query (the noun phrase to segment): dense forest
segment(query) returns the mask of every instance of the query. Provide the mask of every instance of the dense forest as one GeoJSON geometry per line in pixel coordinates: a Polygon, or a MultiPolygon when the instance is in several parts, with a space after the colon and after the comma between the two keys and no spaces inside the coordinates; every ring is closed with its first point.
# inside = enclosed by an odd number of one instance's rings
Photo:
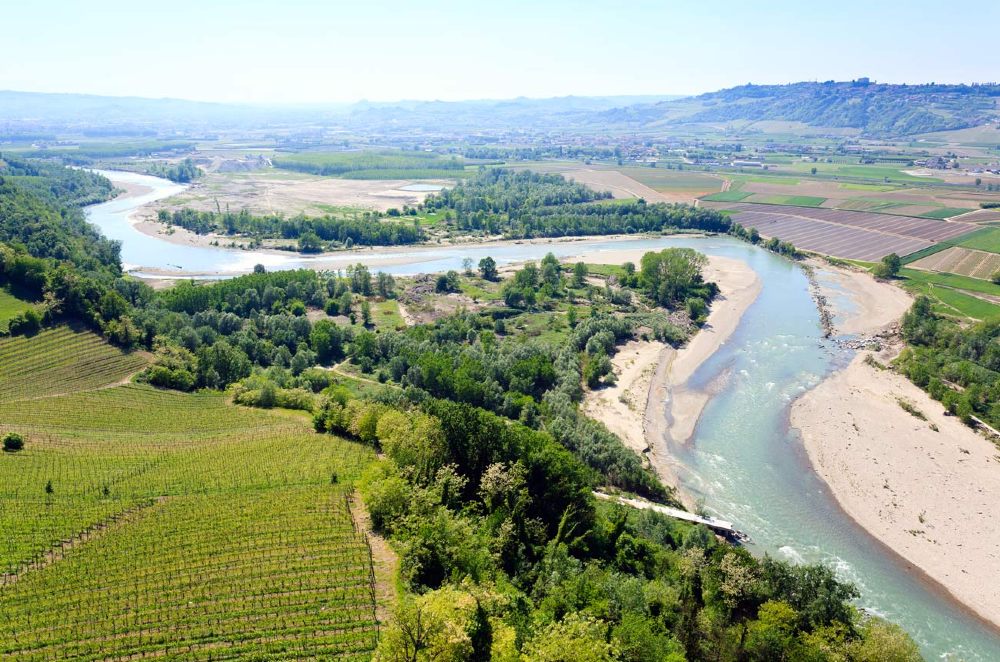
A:
{"type": "MultiPolygon", "coordinates": [[[[824,566],[791,566],[718,541],[708,530],[594,499],[594,488],[620,488],[670,503],[671,495],[639,460],[602,426],[578,413],[582,392],[613,379],[609,358],[622,341],[641,333],[679,344],[695,329],[717,290],[700,276],[705,257],[689,249],[667,249],[616,269],[603,288],[588,283],[586,265],[567,268],[552,257],[527,265],[500,284],[504,305],[477,312],[459,311],[431,324],[391,330],[368,326],[368,302],[397,296],[394,280],[358,264],[343,274],[319,274],[309,270],[254,274],[201,286],[187,281],[160,292],[122,275],[114,245],[95,239],[78,210],[54,197],[48,200],[5,180],[0,191],[0,279],[44,298],[45,322],[81,320],[122,346],[153,350],[156,359],[141,378],[155,386],[185,390],[230,388],[236,402],[258,406],[283,406],[313,411],[315,427],[376,446],[386,458],[373,463],[359,485],[374,527],[389,537],[400,556],[401,599],[381,637],[377,659],[692,660],[837,659],[863,661],[920,659],[914,644],[901,630],[852,607],[857,591],[824,566]],[[518,335],[507,326],[512,317],[541,311],[564,313],[568,326],[556,340],[518,335]],[[345,381],[335,372],[318,366],[351,361],[363,378],[345,381]],[[310,309],[356,321],[309,320],[310,309]]],[[[483,260],[483,275],[498,279],[495,266],[483,260]]],[[[441,286],[448,290],[459,275],[445,274],[441,286]]]]}
{"type": "Polygon", "coordinates": [[[934,313],[929,298],[920,296],[903,319],[902,333],[908,345],[897,360],[900,370],[953,413],[969,424],[975,424],[974,417],[982,420],[995,429],[1000,429],[1000,320],[996,319],[975,324],[967,328],[934,313]]]}
{"type": "Polygon", "coordinates": [[[556,174],[541,174],[528,171],[515,171],[499,168],[481,168],[477,176],[427,198],[423,206],[430,211],[446,210],[446,217],[458,230],[501,234],[514,238],[574,236],[661,231],[667,229],[692,229],[720,232],[729,231],[731,222],[717,211],[684,205],[648,204],[642,200],[612,200],[609,192],[598,192],[556,174]]]}
{"type": "Polygon", "coordinates": [[[53,161],[17,158],[0,154],[0,176],[6,181],[14,183],[20,188],[45,199],[67,207],[78,207],[105,201],[111,198],[115,189],[109,179],[84,170],[67,168],[53,161]]]}

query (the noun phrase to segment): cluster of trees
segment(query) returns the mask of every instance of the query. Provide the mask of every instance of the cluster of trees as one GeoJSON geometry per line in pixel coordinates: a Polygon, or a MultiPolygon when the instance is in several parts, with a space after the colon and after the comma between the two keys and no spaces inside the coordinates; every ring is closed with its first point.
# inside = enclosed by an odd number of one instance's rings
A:
{"type": "Polygon", "coordinates": [[[152,175],[166,178],[174,182],[181,183],[189,183],[201,177],[203,173],[194,163],[190,158],[186,158],[179,163],[173,166],[169,166],[162,164],[156,164],[149,169],[148,173],[152,175]]]}
{"type": "MultiPolygon", "coordinates": [[[[250,377],[255,368],[273,368],[287,371],[292,378],[299,378],[317,363],[328,365],[345,357],[348,345],[356,340],[354,329],[325,319],[312,324],[306,316],[307,309],[324,309],[330,314],[349,316],[354,322],[358,311],[366,324],[371,321],[366,299],[358,303],[356,296],[395,296],[395,282],[389,274],[372,275],[365,265],[356,265],[343,274],[320,275],[311,270],[268,272],[261,269],[252,274],[211,284],[197,285],[187,280],[163,292],[150,293],[143,306],[134,313],[135,322],[146,345],[155,350],[156,360],[142,378],[155,385],[183,390],[205,387],[222,388],[250,377]]],[[[283,380],[279,388],[289,387],[283,380]]]]}
{"type": "Polygon", "coordinates": [[[732,223],[729,232],[732,236],[759,246],[777,254],[786,256],[793,259],[799,259],[803,255],[792,243],[783,241],[775,237],[772,237],[762,243],[762,238],[756,228],[752,228],[748,229],[737,223],[732,223]]]}
{"type": "Polygon", "coordinates": [[[114,186],[107,178],[84,170],[67,168],[52,161],[16,158],[0,155],[0,176],[16,184],[19,188],[49,201],[53,201],[65,207],[76,207],[103,202],[111,198],[114,193],[114,186]]]}
{"type": "Polygon", "coordinates": [[[113,190],[106,178],[62,167],[60,172],[79,173],[58,178],[47,176],[44,170],[35,170],[38,174],[28,176],[35,179],[30,183],[21,177],[7,175],[5,170],[0,170],[0,242],[21,247],[33,257],[50,259],[60,262],[70,262],[84,271],[120,275],[120,248],[118,244],[103,237],[99,231],[88,223],[79,205],[110,197],[113,190]],[[73,184],[78,181],[86,182],[82,184],[73,184]]]}
{"type": "Polygon", "coordinates": [[[178,226],[200,234],[216,233],[261,238],[298,239],[300,249],[304,252],[316,252],[322,249],[323,241],[350,248],[355,245],[400,245],[417,243],[425,239],[424,233],[416,223],[380,220],[384,215],[377,212],[367,212],[350,216],[339,216],[327,215],[316,217],[296,216],[289,219],[279,215],[256,216],[244,209],[238,212],[196,211],[187,207],[171,212],[160,210],[157,217],[159,222],[178,226]]]}
{"type": "Polygon", "coordinates": [[[471,405],[433,398],[413,389],[404,392],[387,390],[370,400],[354,400],[343,390],[332,392],[314,418],[317,429],[351,437],[381,449],[386,458],[372,465],[361,479],[361,489],[374,526],[392,539],[400,554],[400,570],[406,591],[380,639],[376,659],[510,659],[606,661],[836,659],[865,660],[920,660],[915,644],[898,628],[858,613],[849,603],[858,593],[823,566],[794,566],[720,543],[706,530],[655,514],[597,502],[591,495],[594,474],[547,433],[529,428],[471,405]]]}
{"type": "Polygon", "coordinates": [[[598,192],[556,174],[541,174],[528,171],[513,171],[497,168],[481,168],[477,176],[453,188],[427,198],[423,208],[433,211],[445,210],[445,218],[459,230],[500,234],[515,238],[597,235],[659,231],[667,229],[695,229],[726,233],[732,225],[728,218],[714,210],[697,208],[686,205],[647,204],[644,200],[607,202],[612,196],[607,192],[598,192]]]}
{"type": "Polygon", "coordinates": [[[989,320],[964,328],[958,324],[933,312],[931,299],[921,295],[903,318],[902,333],[908,345],[895,362],[900,371],[967,424],[975,424],[974,417],[982,420],[994,428],[1000,428],[1000,319],[989,320]]]}
{"type": "Polygon", "coordinates": [[[13,318],[8,325],[8,333],[31,334],[44,325],[68,318],[81,321],[125,347],[132,347],[141,340],[132,319],[130,298],[141,285],[122,276],[118,244],[104,238],[86,219],[78,205],[95,201],[95,196],[110,196],[113,190],[105,178],[81,171],[36,162],[14,162],[17,172],[36,174],[0,175],[0,284],[9,287],[17,296],[38,304],[13,318]]]}
{"type": "MultiPolygon", "coordinates": [[[[636,327],[649,321],[628,315],[613,315],[592,309],[589,317],[580,320],[572,305],[566,317],[571,327],[567,340],[557,346],[540,340],[506,336],[504,318],[521,309],[555,305],[567,300],[571,288],[584,286],[587,265],[577,264],[567,273],[551,253],[538,264],[528,263],[503,285],[504,302],[514,310],[498,309],[479,314],[458,313],[428,325],[377,334],[359,330],[348,349],[348,356],[364,372],[376,375],[379,381],[415,388],[438,398],[474,405],[524,423],[529,427],[545,429],[612,484],[662,501],[670,497],[634,454],[603,427],[580,415],[577,406],[583,395],[582,383],[593,389],[614,380],[610,358],[619,344],[634,335],[636,327]]],[[[714,284],[703,282],[700,270],[705,258],[691,249],[670,249],[644,257],[645,275],[628,268],[619,288],[608,283],[602,295],[617,311],[635,311],[634,296],[648,291],[650,303],[671,308],[688,308],[699,319],[717,290],[714,284]]],[[[655,336],[676,344],[687,338],[687,330],[661,322],[654,327],[655,336]]],[[[490,272],[490,263],[480,264],[490,272]]],[[[449,276],[443,275],[444,290],[449,276]]]]}
{"type": "Polygon", "coordinates": [[[392,150],[383,151],[350,151],[326,153],[308,152],[274,158],[273,163],[275,167],[324,176],[341,176],[362,171],[386,171],[427,170],[460,171],[464,170],[464,165],[459,159],[426,152],[408,152],[392,150]]]}

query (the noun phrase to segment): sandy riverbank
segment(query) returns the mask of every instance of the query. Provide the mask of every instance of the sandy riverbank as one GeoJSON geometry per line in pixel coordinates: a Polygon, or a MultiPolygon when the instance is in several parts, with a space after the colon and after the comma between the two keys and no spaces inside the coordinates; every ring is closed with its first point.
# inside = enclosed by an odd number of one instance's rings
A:
{"type": "Polygon", "coordinates": [[[866,530],[982,616],[1000,627],[1000,529],[996,518],[1000,495],[1000,450],[952,416],[945,416],[941,406],[903,376],[864,364],[864,352],[846,368],[825,381],[793,404],[790,422],[800,430],[810,460],[844,510],[866,530]],[[908,403],[928,419],[922,420],[900,407],[900,400],[908,403]]]}
{"type": "MultiPolygon", "coordinates": [[[[944,412],[941,406],[903,376],[868,365],[863,351],[844,369],[830,377],[792,404],[790,423],[799,430],[810,460],[844,511],[870,533],[982,617],[1000,627],[1000,527],[995,518],[1000,497],[1000,449],[944,412]],[[926,417],[925,421],[903,409],[901,400],[926,417]]],[[[833,281],[848,291],[855,309],[840,319],[836,327],[839,333],[875,334],[898,320],[911,302],[909,296],[897,287],[876,281],[865,274],[835,270],[833,281]]],[[[899,349],[897,345],[873,356],[886,365],[899,349]]]]}
{"type": "MultiPolygon", "coordinates": [[[[655,341],[633,341],[622,347],[612,361],[619,381],[615,386],[588,393],[583,404],[583,411],[603,424],[624,440],[629,447],[645,455],[662,480],[673,487],[679,487],[675,462],[670,451],[670,444],[688,442],[711,394],[700,390],[688,389],[685,384],[702,363],[715,353],[737,328],[744,313],[758,296],[761,288],[760,280],[746,262],[712,255],[704,271],[704,279],[718,283],[721,293],[713,303],[706,323],[685,346],[677,350],[655,341]]],[[[645,250],[616,250],[584,254],[575,259],[601,264],[620,264],[626,261],[639,262],[645,250]]],[[[694,506],[691,500],[680,494],[688,506],[694,506]]]]}

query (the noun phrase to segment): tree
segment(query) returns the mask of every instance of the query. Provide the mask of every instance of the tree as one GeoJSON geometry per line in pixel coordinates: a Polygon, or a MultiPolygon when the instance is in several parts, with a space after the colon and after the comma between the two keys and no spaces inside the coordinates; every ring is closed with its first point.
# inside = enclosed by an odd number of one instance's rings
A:
{"type": "Polygon", "coordinates": [[[886,279],[896,277],[902,265],[900,257],[896,253],[892,253],[883,257],[881,262],[872,269],[873,274],[877,277],[886,279]]]}
{"type": "Polygon", "coordinates": [[[7,452],[16,452],[22,450],[24,446],[24,439],[20,434],[13,432],[8,432],[3,438],[3,450],[7,452]]]}
{"type": "Polygon", "coordinates": [[[441,293],[448,293],[460,291],[460,284],[458,272],[451,270],[444,274],[441,274],[436,278],[435,291],[441,293]]]}
{"type": "Polygon", "coordinates": [[[372,318],[371,307],[369,302],[367,299],[362,301],[361,308],[362,322],[365,327],[371,326],[372,322],[372,318]]]}
{"type": "Polygon", "coordinates": [[[669,248],[661,251],[647,253],[641,258],[640,278],[651,298],[662,306],[671,307],[685,300],[690,290],[703,284],[701,271],[707,262],[706,256],[689,248],[669,248]]]}
{"type": "Polygon", "coordinates": [[[480,260],[478,267],[481,275],[483,279],[491,281],[497,280],[498,275],[496,262],[492,257],[486,256],[480,260]]]}
{"type": "Polygon", "coordinates": [[[303,253],[317,253],[322,251],[322,242],[319,236],[313,232],[307,232],[299,236],[298,245],[299,251],[303,253]]]}
{"type": "Polygon", "coordinates": [[[463,270],[466,276],[473,277],[473,259],[469,257],[465,257],[462,261],[463,270]]]}
{"type": "Polygon", "coordinates": [[[343,357],[344,332],[339,326],[328,320],[320,320],[315,323],[310,333],[309,343],[321,364],[329,364],[343,357]]]}
{"type": "Polygon", "coordinates": [[[618,653],[615,644],[607,642],[605,635],[607,626],[602,622],[578,613],[570,613],[560,621],[549,625],[535,634],[525,647],[525,657],[535,662],[608,662],[617,659],[618,653]]]}
{"type": "MultiPolygon", "coordinates": [[[[588,272],[586,264],[583,262],[577,262],[573,268],[573,288],[581,288],[584,286],[588,272]]],[[[634,264],[633,269],[634,271],[634,264]]]]}
{"type": "Polygon", "coordinates": [[[377,280],[376,289],[379,295],[385,298],[390,298],[394,295],[395,285],[395,281],[391,274],[379,271],[377,275],[377,280]]]}
{"type": "Polygon", "coordinates": [[[862,629],[862,637],[850,645],[850,659],[859,662],[917,662],[923,659],[915,642],[897,625],[888,623],[876,618],[872,618],[867,621],[862,629]]]}

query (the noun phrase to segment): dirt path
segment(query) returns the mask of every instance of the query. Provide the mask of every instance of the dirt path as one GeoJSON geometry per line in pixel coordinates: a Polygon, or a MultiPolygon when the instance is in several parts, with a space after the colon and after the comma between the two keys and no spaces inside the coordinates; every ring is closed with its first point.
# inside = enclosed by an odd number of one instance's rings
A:
{"type": "Polygon", "coordinates": [[[367,539],[371,553],[374,582],[375,613],[377,622],[381,625],[386,623],[390,615],[390,607],[397,601],[396,581],[399,565],[399,558],[386,539],[373,531],[369,513],[359,494],[355,489],[349,502],[351,515],[357,529],[363,532],[367,539]]]}

